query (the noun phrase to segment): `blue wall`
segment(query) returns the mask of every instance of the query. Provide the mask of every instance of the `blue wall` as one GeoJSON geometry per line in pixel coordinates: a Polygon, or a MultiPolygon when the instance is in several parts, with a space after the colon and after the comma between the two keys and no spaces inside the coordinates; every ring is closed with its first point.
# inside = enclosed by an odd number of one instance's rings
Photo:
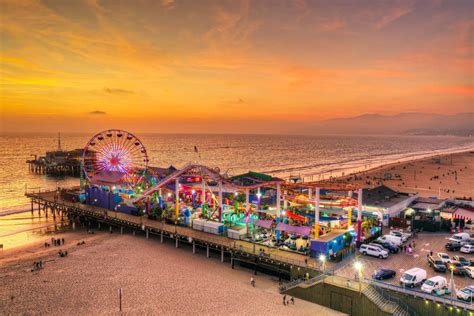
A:
{"type": "Polygon", "coordinates": [[[311,246],[310,244],[311,253],[311,257],[317,257],[321,254],[325,254],[325,255],[329,254],[329,250],[331,247],[334,253],[340,250],[345,247],[344,233],[340,235],[335,237],[329,241],[327,241],[311,240],[311,246]]]}

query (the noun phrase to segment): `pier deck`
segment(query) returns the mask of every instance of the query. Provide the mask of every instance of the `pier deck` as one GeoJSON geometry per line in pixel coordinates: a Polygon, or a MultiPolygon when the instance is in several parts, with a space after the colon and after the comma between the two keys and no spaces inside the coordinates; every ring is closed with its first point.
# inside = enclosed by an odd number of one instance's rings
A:
{"type": "Polygon", "coordinates": [[[221,251],[221,257],[223,262],[224,253],[232,255],[232,259],[251,263],[259,261],[259,264],[286,267],[290,267],[290,274],[292,278],[302,277],[307,272],[314,275],[319,273],[319,263],[314,259],[294,253],[257,244],[242,240],[236,240],[223,236],[215,235],[185,227],[165,223],[140,216],[136,216],[84,204],[60,199],[58,192],[43,192],[27,193],[26,196],[31,199],[31,211],[44,209],[50,209],[54,214],[59,212],[64,213],[73,218],[80,216],[117,227],[127,227],[133,230],[145,233],[147,237],[151,234],[161,236],[161,241],[165,237],[177,240],[175,244],[184,243],[193,244],[193,251],[196,244],[200,246],[206,245],[209,257],[209,248],[221,251]],[[264,249],[265,256],[259,256],[259,249],[264,249]]]}

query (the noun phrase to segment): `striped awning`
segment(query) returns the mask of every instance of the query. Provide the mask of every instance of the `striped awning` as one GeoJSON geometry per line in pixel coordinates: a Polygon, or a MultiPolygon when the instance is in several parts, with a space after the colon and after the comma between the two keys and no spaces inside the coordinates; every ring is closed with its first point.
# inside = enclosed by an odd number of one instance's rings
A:
{"type": "Polygon", "coordinates": [[[286,231],[286,232],[298,235],[303,235],[301,236],[309,235],[311,231],[311,227],[307,226],[297,226],[281,223],[279,223],[276,228],[277,230],[286,231]]]}
{"type": "Polygon", "coordinates": [[[458,218],[467,220],[469,219],[473,220],[474,218],[474,211],[462,208],[458,208],[455,212],[453,216],[454,218],[458,218]]]}
{"type": "Polygon", "coordinates": [[[272,227],[273,221],[274,220],[256,220],[254,223],[254,225],[269,229],[272,227]]]}

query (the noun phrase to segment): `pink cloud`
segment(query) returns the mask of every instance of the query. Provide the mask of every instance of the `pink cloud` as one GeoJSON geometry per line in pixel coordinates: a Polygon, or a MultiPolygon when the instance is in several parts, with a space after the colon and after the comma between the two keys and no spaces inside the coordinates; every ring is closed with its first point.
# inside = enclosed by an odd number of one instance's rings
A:
{"type": "Polygon", "coordinates": [[[414,10],[414,2],[408,1],[401,3],[401,6],[397,6],[393,8],[391,8],[389,12],[381,17],[378,21],[377,20],[376,27],[377,29],[381,29],[391,24],[406,15],[410,13],[414,10]]]}
{"type": "Polygon", "coordinates": [[[341,18],[336,18],[332,19],[329,19],[324,21],[317,26],[317,30],[320,31],[329,32],[341,30],[345,28],[346,26],[346,21],[341,18]]]}

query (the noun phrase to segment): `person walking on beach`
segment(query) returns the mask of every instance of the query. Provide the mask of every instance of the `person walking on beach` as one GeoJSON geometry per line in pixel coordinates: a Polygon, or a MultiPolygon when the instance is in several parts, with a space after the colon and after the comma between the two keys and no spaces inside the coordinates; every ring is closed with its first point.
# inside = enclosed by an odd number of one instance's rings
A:
{"type": "Polygon", "coordinates": [[[283,305],[286,306],[286,295],[284,295],[283,298],[283,305]]]}
{"type": "Polygon", "coordinates": [[[255,280],[252,276],[250,279],[250,283],[254,288],[255,286],[255,280]]]}
{"type": "Polygon", "coordinates": [[[295,297],[291,296],[290,300],[292,304],[293,306],[294,304],[294,298],[295,297]]]}
{"type": "Polygon", "coordinates": [[[63,245],[64,245],[65,241],[63,237],[61,240],[63,245]]]}

